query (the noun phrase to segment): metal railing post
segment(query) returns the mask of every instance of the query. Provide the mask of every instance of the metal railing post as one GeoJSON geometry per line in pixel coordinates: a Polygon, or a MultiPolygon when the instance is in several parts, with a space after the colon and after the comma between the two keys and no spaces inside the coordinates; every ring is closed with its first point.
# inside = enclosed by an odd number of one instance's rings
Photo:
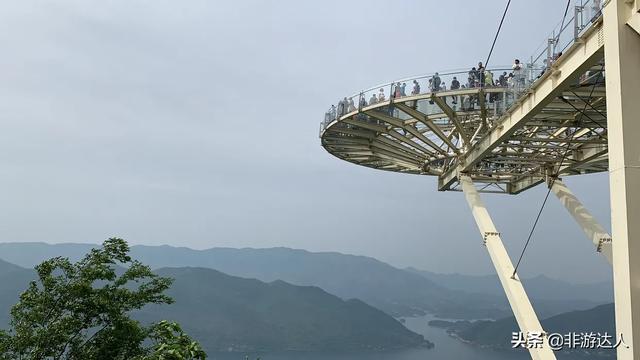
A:
{"type": "Polygon", "coordinates": [[[574,9],[574,41],[577,41],[579,37],[580,28],[580,24],[578,22],[578,17],[581,11],[580,6],[575,6],[574,9]]]}

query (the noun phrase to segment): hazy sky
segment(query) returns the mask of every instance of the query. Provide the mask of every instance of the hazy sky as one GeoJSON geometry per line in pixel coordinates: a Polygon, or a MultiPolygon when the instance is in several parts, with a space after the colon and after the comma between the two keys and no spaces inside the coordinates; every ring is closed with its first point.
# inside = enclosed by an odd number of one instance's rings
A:
{"type": "MultiPolygon", "coordinates": [[[[0,237],[3,241],[95,242],[118,235],[135,244],[166,244],[196,248],[284,246],[318,251],[336,251],[373,256],[397,266],[411,266],[440,272],[491,273],[492,268],[462,193],[437,193],[435,178],[380,172],[338,160],[321,149],[317,129],[327,107],[338,98],[373,85],[416,74],[471,67],[486,57],[506,1],[195,1],[45,1],[24,0],[0,3],[0,106],[1,208],[0,237]]],[[[583,281],[609,279],[610,270],[555,198],[551,198],[520,272],[525,277],[542,273],[558,278],[583,281]]],[[[514,57],[528,58],[562,17],[565,2],[554,0],[536,1],[514,0],[492,58],[492,65],[510,64],[514,57]]],[[[517,257],[546,190],[541,186],[518,196],[494,195],[485,197],[512,256],[517,257]]],[[[608,182],[606,174],[566,180],[596,215],[609,229],[608,182]]]]}

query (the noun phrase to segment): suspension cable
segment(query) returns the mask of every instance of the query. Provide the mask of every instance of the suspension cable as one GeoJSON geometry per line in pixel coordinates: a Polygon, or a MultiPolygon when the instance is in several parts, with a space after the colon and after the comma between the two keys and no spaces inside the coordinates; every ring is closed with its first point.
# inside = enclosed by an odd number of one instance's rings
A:
{"type": "MultiPolygon", "coordinates": [[[[559,42],[559,39],[561,34],[563,30],[565,20],[567,15],[571,0],[567,0],[567,2],[564,14],[562,20],[559,30],[558,34],[555,38],[554,40],[553,51],[552,50],[553,55],[555,55],[556,47],[559,42]]],[[[575,22],[578,19],[574,19],[575,22]]]]}
{"type": "Polygon", "coordinates": [[[484,64],[484,67],[487,68],[498,37],[500,32],[508,10],[511,2],[511,0],[508,0],[498,28],[496,33],[491,47],[487,58],[484,64]]]}

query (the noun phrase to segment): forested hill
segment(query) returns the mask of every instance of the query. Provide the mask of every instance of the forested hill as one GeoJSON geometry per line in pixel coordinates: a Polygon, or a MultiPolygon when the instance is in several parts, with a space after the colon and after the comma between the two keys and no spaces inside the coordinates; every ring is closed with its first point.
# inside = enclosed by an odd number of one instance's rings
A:
{"type": "Polygon", "coordinates": [[[152,305],[138,315],[145,320],[156,320],[163,317],[169,317],[182,323],[188,332],[203,342],[209,349],[222,350],[294,350],[298,351],[361,350],[381,350],[405,348],[420,346],[432,346],[423,337],[408,330],[398,321],[381,311],[355,299],[345,301],[317,287],[292,285],[279,280],[270,283],[230,276],[214,270],[203,268],[163,268],[156,271],[160,275],[174,278],[175,282],[167,293],[175,299],[175,304],[162,307],[162,311],[152,305]]]}
{"type": "MultiPolygon", "coordinates": [[[[467,321],[451,322],[436,320],[429,323],[430,325],[445,328],[463,340],[480,346],[498,349],[506,349],[511,347],[510,341],[513,332],[519,329],[514,317],[510,317],[495,321],[479,321],[471,322],[467,321]]],[[[546,332],[563,334],[576,333],[596,333],[615,335],[615,322],[614,307],[612,303],[598,306],[588,310],[572,311],[561,314],[542,320],[542,325],[546,332]]],[[[609,351],[609,355],[616,353],[609,351]]]]}
{"type": "MultiPolygon", "coordinates": [[[[382,350],[433,346],[421,336],[408,330],[399,322],[385,313],[359,300],[343,300],[316,287],[298,286],[279,281],[269,283],[227,275],[211,269],[199,268],[164,268],[155,270],[158,274],[176,279],[167,293],[174,298],[175,303],[170,305],[150,305],[135,313],[135,317],[145,322],[167,319],[179,322],[186,331],[201,343],[206,351],[281,350],[318,351],[382,350]]],[[[0,260],[0,328],[6,328],[10,309],[19,299],[19,294],[27,288],[29,281],[35,278],[35,272],[0,260]]]]}

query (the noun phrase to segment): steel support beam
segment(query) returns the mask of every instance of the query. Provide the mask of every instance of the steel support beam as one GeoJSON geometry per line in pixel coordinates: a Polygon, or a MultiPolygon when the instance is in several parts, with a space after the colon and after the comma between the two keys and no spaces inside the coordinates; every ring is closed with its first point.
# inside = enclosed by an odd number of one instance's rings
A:
{"type": "Polygon", "coordinates": [[[628,21],[627,24],[631,27],[640,35],[640,13],[636,12],[628,21]]]}
{"type": "Polygon", "coordinates": [[[552,181],[551,189],[561,203],[578,224],[585,234],[593,243],[596,248],[596,251],[602,254],[611,265],[612,263],[612,246],[611,237],[604,228],[600,225],[589,211],[560,179],[556,179],[552,181]]]}
{"type": "Polygon", "coordinates": [[[415,128],[410,125],[406,125],[402,120],[383,113],[379,111],[367,111],[366,114],[372,117],[388,123],[396,128],[400,128],[414,136],[425,144],[431,147],[435,150],[445,155],[447,154],[447,152],[427,138],[415,128]]]}
{"type": "Polygon", "coordinates": [[[399,110],[412,117],[420,121],[425,125],[430,128],[430,130],[455,152],[459,151],[456,146],[456,145],[452,143],[450,139],[443,133],[441,129],[430,120],[428,119],[427,115],[404,104],[399,103],[395,105],[399,110]]]}
{"type": "Polygon", "coordinates": [[[609,170],[612,223],[612,235],[615,240],[613,248],[613,267],[616,333],[622,335],[626,344],[617,348],[617,360],[640,360],[640,159],[640,143],[637,138],[640,133],[640,102],[638,98],[640,91],[640,35],[626,24],[637,13],[632,0],[610,0],[603,10],[603,21],[604,27],[608,131],[609,151],[609,170]]]}
{"type": "Polygon", "coordinates": [[[460,158],[458,166],[451,169],[439,178],[439,190],[445,190],[455,181],[459,174],[469,170],[479,161],[490,153],[496,147],[501,144],[518,129],[523,126],[559,95],[582,74],[601,59],[604,46],[603,42],[599,34],[602,30],[601,24],[596,24],[586,32],[580,40],[572,45],[555,64],[553,68],[546,72],[538,82],[532,86],[528,93],[519,99],[500,120],[498,124],[492,128],[490,132],[475,144],[471,148],[464,156],[460,158]]]}
{"type": "MultiPolygon", "coordinates": [[[[545,333],[518,276],[512,276],[514,268],[509,256],[503,244],[500,236],[483,202],[470,177],[461,175],[460,182],[465,196],[481,234],[492,261],[521,331],[525,333],[545,333]]],[[[549,347],[546,335],[544,345],[540,348],[532,348],[528,349],[533,360],[546,360],[557,359],[549,347]]]]}
{"type": "Polygon", "coordinates": [[[466,133],[464,128],[460,122],[456,113],[446,102],[446,98],[442,98],[434,95],[430,98],[436,103],[449,118],[449,119],[454,125],[460,136],[464,142],[465,146],[469,144],[469,138],[466,133]]]}

